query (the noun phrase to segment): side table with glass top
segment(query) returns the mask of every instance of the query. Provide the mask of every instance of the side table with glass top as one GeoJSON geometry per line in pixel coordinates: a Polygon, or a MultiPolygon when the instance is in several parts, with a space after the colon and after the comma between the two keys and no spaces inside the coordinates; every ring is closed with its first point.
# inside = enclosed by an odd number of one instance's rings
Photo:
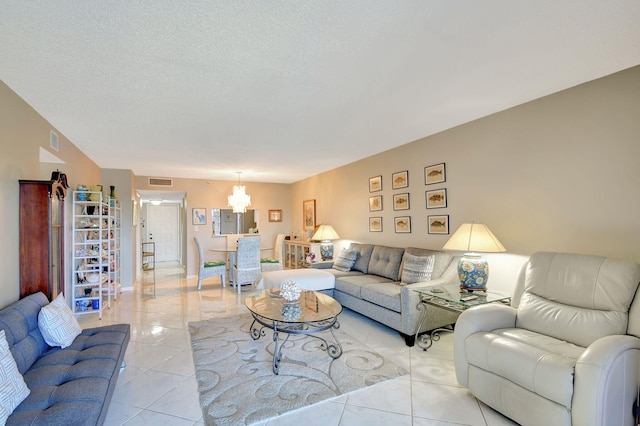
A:
{"type": "Polygon", "coordinates": [[[427,287],[414,290],[420,294],[420,300],[416,308],[422,312],[416,332],[416,344],[425,351],[433,345],[433,342],[439,340],[439,333],[445,331],[449,332],[453,331],[453,325],[449,328],[438,328],[421,334],[420,331],[427,317],[427,309],[443,309],[460,314],[467,309],[476,306],[489,303],[500,303],[509,304],[511,300],[510,295],[503,293],[490,290],[484,291],[469,291],[460,289],[458,282],[449,284],[427,287]]]}
{"type": "Polygon", "coordinates": [[[247,297],[245,303],[254,319],[250,327],[250,335],[255,341],[266,334],[265,328],[273,329],[274,352],[272,369],[275,374],[279,374],[279,365],[282,358],[282,348],[286,343],[291,334],[304,334],[322,341],[320,346],[331,358],[336,359],[342,355],[342,347],[333,330],[339,328],[338,316],[342,311],[342,305],[331,297],[327,295],[313,291],[303,290],[297,303],[287,303],[279,294],[279,289],[264,290],[257,295],[247,297]],[[335,343],[331,343],[318,334],[329,329],[335,343]],[[280,332],[287,334],[285,340],[280,342],[279,336],[280,332]]]}

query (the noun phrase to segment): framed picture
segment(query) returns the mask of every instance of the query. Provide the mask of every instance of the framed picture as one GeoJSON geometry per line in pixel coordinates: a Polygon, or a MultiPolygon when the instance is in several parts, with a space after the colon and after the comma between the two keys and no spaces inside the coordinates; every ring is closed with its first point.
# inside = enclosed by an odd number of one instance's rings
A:
{"type": "Polygon", "coordinates": [[[443,208],[447,207],[447,189],[439,189],[425,192],[426,204],[426,208],[428,209],[443,208]]]}
{"type": "Polygon", "coordinates": [[[307,200],[303,201],[303,230],[312,230],[315,228],[316,216],[316,210],[315,199],[307,200]]]}
{"type": "Polygon", "coordinates": [[[382,196],[380,195],[376,196],[369,197],[369,211],[383,211],[382,196]]]}
{"type": "Polygon", "coordinates": [[[449,234],[449,215],[441,215],[435,216],[428,216],[428,234],[449,234]]]}
{"type": "Polygon", "coordinates": [[[282,222],[282,210],[277,209],[279,210],[268,210],[268,218],[269,222],[282,222]]]}
{"type": "Polygon", "coordinates": [[[392,176],[392,189],[396,189],[405,188],[409,186],[408,179],[408,171],[400,171],[402,172],[393,173],[392,176]]]}
{"type": "Polygon", "coordinates": [[[398,233],[410,233],[411,231],[411,217],[409,216],[404,216],[400,217],[394,217],[395,232],[398,233]]]}
{"type": "Polygon", "coordinates": [[[445,182],[446,181],[446,177],[445,162],[425,167],[425,185],[427,185],[445,182]]]}
{"type": "Polygon", "coordinates": [[[195,225],[206,225],[206,208],[193,208],[192,211],[192,224],[195,225]]]}
{"type": "Polygon", "coordinates": [[[372,232],[382,232],[382,217],[370,217],[369,220],[369,231],[372,232]]]}
{"type": "Polygon", "coordinates": [[[369,192],[374,192],[381,191],[382,189],[382,176],[380,175],[381,176],[376,176],[369,179],[369,192]]]}
{"type": "Polygon", "coordinates": [[[403,193],[399,194],[394,194],[393,197],[393,210],[409,210],[410,206],[410,200],[409,193],[403,193]]]}

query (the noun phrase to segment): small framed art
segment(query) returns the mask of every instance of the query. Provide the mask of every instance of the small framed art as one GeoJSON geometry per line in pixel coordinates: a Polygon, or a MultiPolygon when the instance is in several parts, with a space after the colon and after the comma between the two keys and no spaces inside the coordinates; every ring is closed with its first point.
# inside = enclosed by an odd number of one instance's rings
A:
{"type": "Polygon", "coordinates": [[[379,196],[375,196],[369,197],[369,211],[382,211],[383,207],[382,200],[382,195],[377,195],[379,196]]]}
{"type": "Polygon", "coordinates": [[[445,162],[425,167],[425,185],[427,185],[445,182],[446,180],[446,173],[445,162]]]}
{"type": "Polygon", "coordinates": [[[426,208],[429,209],[443,208],[447,207],[447,189],[439,189],[425,192],[426,204],[426,208]]]}
{"type": "Polygon", "coordinates": [[[382,176],[380,175],[370,178],[369,179],[369,192],[374,192],[381,191],[382,189],[382,176]]]}
{"type": "Polygon", "coordinates": [[[408,179],[408,171],[404,170],[406,171],[397,172],[392,174],[392,189],[398,189],[405,188],[409,186],[408,179]]]}
{"type": "Polygon", "coordinates": [[[411,217],[409,216],[404,216],[400,217],[394,217],[395,232],[398,233],[411,233],[411,217]]]}
{"type": "Polygon", "coordinates": [[[192,224],[195,225],[206,225],[206,208],[193,208],[192,211],[192,224]]]}
{"type": "Polygon", "coordinates": [[[369,231],[372,232],[382,232],[382,217],[370,217],[369,220],[369,231]]]}
{"type": "Polygon", "coordinates": [[[436,216],[435,215],[431,216],[428,216],[428,234],[449,234],[449,215],[440,215],[436,216]]]}
{"type": "Polygon", "coordinates": [[[315,228],[316,216],[316,210],[315,199],[310,199],[312,200],[307,200],[303,201],[303,230],[312,230],[315,228]]]}
{"type": "Polygon", "coordinates": [[[403,193],[399,194],[394,194],[393,197],[393,210],[409,210],[410,208],[410,200],[409,193],[403,193]]]}
{"type": "Polygon", "coordinates": [[[268,210],[268,218],[269,222],[282,222],[282,210],[278,209],[279,210],[268,210]]]}

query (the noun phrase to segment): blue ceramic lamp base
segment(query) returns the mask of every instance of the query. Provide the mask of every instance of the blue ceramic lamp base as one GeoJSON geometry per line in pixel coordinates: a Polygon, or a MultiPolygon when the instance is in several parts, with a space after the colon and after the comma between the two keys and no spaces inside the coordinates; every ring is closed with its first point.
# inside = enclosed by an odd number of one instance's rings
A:
{"type": "Polygon", "coordinates": [[[461,284],[459,288],[470,291],[486,291],[489,272],[488,262],[477,253],[466,253],[459,259],[458,272],[461,284]]]}
{"type": "Polygon", "coordinates": [[[322,260],[329,260],[333,259],[333,255],[334,251],[333,243],[329,242],[322,242],[320,246],[321,256],[322,260]]]}

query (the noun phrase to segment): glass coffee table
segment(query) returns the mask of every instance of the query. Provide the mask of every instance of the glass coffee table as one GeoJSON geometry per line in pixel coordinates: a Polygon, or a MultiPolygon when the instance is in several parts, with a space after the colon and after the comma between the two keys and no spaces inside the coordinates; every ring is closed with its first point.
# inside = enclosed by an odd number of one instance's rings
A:
{"type": "Polygon", "coordinates": [[[420,301],[417,306],[418,310],[422,311],[415,337],[416,344],[425,351],[432,346],[433,342],[439,340],[439,333],[445,331],[453,332],[453,328],[438,328],[421,334],[420,330],[427,317],[427,309],[439,308],[457,313],[461,313],[465,310],[475,306],[490,303],[500,303],[509,304],[511,300],[510,295],[490,290],[484,291],[471,291],[461,290],[458,283],[449,284],[426,287],[414,290],[420,294],[420,301]]]}
{"type": "Polygon", "coordinates": [[[250,335],[255,341],[266,334],[266,329],[272,329],[274,343],[273,372],[278,375],[280,362],[282,358],[282,348],[292,334],[303,334],[320,340],[322,350],[326,351],[330,357],[336,359],[342,355],[342,348],[333,330],[339,328],[338,316],[342,311],[342,305],[331,297],[321,293],[312,291],[303,291],[297,303],[289,303],[279,296],[279,289],[264,290],[257,295],[247,297],[245,303],[254,319],[250,327],[250,335]],[[330,332],[335,343],[331,343],[318,334],[326,330],[330,332]],[[279,332],[286,333],[286,338],[281,342],[279,336],[279,332]]]}

